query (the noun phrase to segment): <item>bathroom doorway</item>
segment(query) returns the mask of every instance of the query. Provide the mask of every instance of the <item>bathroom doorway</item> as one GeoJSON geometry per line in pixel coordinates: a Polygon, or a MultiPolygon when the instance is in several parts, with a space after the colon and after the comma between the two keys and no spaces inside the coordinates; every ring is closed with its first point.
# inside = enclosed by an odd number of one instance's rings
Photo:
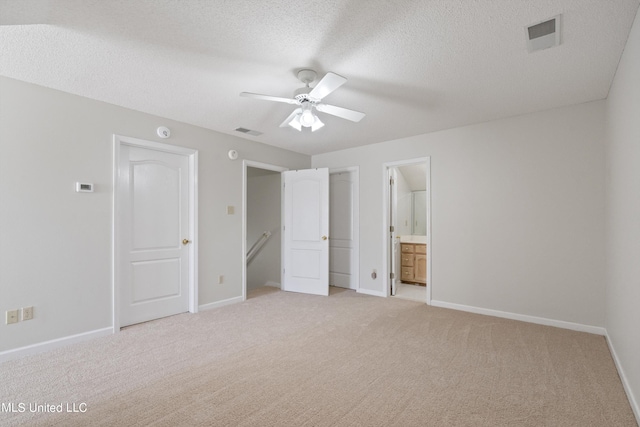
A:
{"type": "Polygon", "coordinates": [[[386,294],[394,297],[430,303],[431,297],[431,279],[430,190],[430,158],[422,158],[384,164],[385,184],[385,245],[384,250],[388,284],[386,294]]]}

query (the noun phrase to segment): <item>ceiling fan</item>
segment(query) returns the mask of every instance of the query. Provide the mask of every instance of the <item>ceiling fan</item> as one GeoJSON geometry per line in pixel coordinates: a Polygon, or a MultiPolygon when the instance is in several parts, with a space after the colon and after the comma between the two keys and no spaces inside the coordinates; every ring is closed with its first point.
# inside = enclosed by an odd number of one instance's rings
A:
{"type": "Polygon", "coordinates": [[[240,93],[240,96],[270,101],[280,102],[298,106],[284,122],[279,126],[282,127],[290,126],[299,131],[304,127],[311,128],[311,131],[316,131],[325,125],[317,116],[314,112],[314,110],[335,116],[355,122],[359,122],[365,115],[364,113],[336,106],[323,103],[322,99],[334,91],[342,85],[346,83],[347,79],[337,74],[329,72],[320,80],[316,86],[312,88],[308,85],[316,80],[317,74],[314,70],[308,69],[303,69],[297,72],[298,79],[306,86],[296,90],[293,98],[285,98],[244,92],[240,93]]]}

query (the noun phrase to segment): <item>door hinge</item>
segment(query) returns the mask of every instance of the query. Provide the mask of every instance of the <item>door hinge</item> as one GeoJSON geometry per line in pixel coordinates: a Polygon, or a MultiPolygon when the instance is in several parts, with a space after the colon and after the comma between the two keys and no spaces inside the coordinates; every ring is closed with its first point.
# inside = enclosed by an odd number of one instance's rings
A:
{"type": "Polygon", "coordinates": [[[390,226],[390,232],[394,232],[395,231],[394,226],[390,226]]]}
{"type": "Polygon", "coordinates": [[[394,273],[390,273],[390,279],[394,279],[395,278],[395,274],[394,273]]]}
{"type": "Polygon", "coordinates": [[[392,178],[390,178],[390,185],[394,185],[394,179],[392,178]]]}

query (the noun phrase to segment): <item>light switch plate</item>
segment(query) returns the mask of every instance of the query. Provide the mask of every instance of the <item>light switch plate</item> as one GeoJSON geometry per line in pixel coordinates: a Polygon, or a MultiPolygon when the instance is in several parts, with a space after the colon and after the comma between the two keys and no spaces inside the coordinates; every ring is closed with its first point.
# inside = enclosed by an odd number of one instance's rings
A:
{"type": "Polygon", "coordinates": [[[19,311],[17,310],[8,310],[6,313],[6,324],[10,324],[17,323],[19,320],[19,311]]]}
{"type": "Polygon", "coordinates": [[[232,205],[228,206],[227,207],[227,214],[229,215],[233,215],[235,212],[234,206],[230,206],[232,205]]]}

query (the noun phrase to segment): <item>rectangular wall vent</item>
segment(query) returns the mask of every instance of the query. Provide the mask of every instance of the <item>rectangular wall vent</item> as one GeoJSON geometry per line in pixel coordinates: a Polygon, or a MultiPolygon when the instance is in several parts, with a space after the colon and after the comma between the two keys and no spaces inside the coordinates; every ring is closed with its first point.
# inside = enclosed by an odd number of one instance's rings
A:
{"type": "Polygon", "coordinates": [[[527,47],[529,53],[557,46],[560,44],[560,19],[561,15],[557,15],[557,16],[539,23],[526,27],[527,47]]]}
{"type": "Polygon", "coordinates": [[[92,192],[94,191],[92,183],[86,183],[76,182],[76,192],[92,192]]]}
{"type": "Polygon", "coordinates": [[[240,127],[234,130],[236,130],[236,131],[247,134],[255,136],[258,136],[262,134],[262,132],[260,132],[253,130],[248,129],[240,127]]]}

